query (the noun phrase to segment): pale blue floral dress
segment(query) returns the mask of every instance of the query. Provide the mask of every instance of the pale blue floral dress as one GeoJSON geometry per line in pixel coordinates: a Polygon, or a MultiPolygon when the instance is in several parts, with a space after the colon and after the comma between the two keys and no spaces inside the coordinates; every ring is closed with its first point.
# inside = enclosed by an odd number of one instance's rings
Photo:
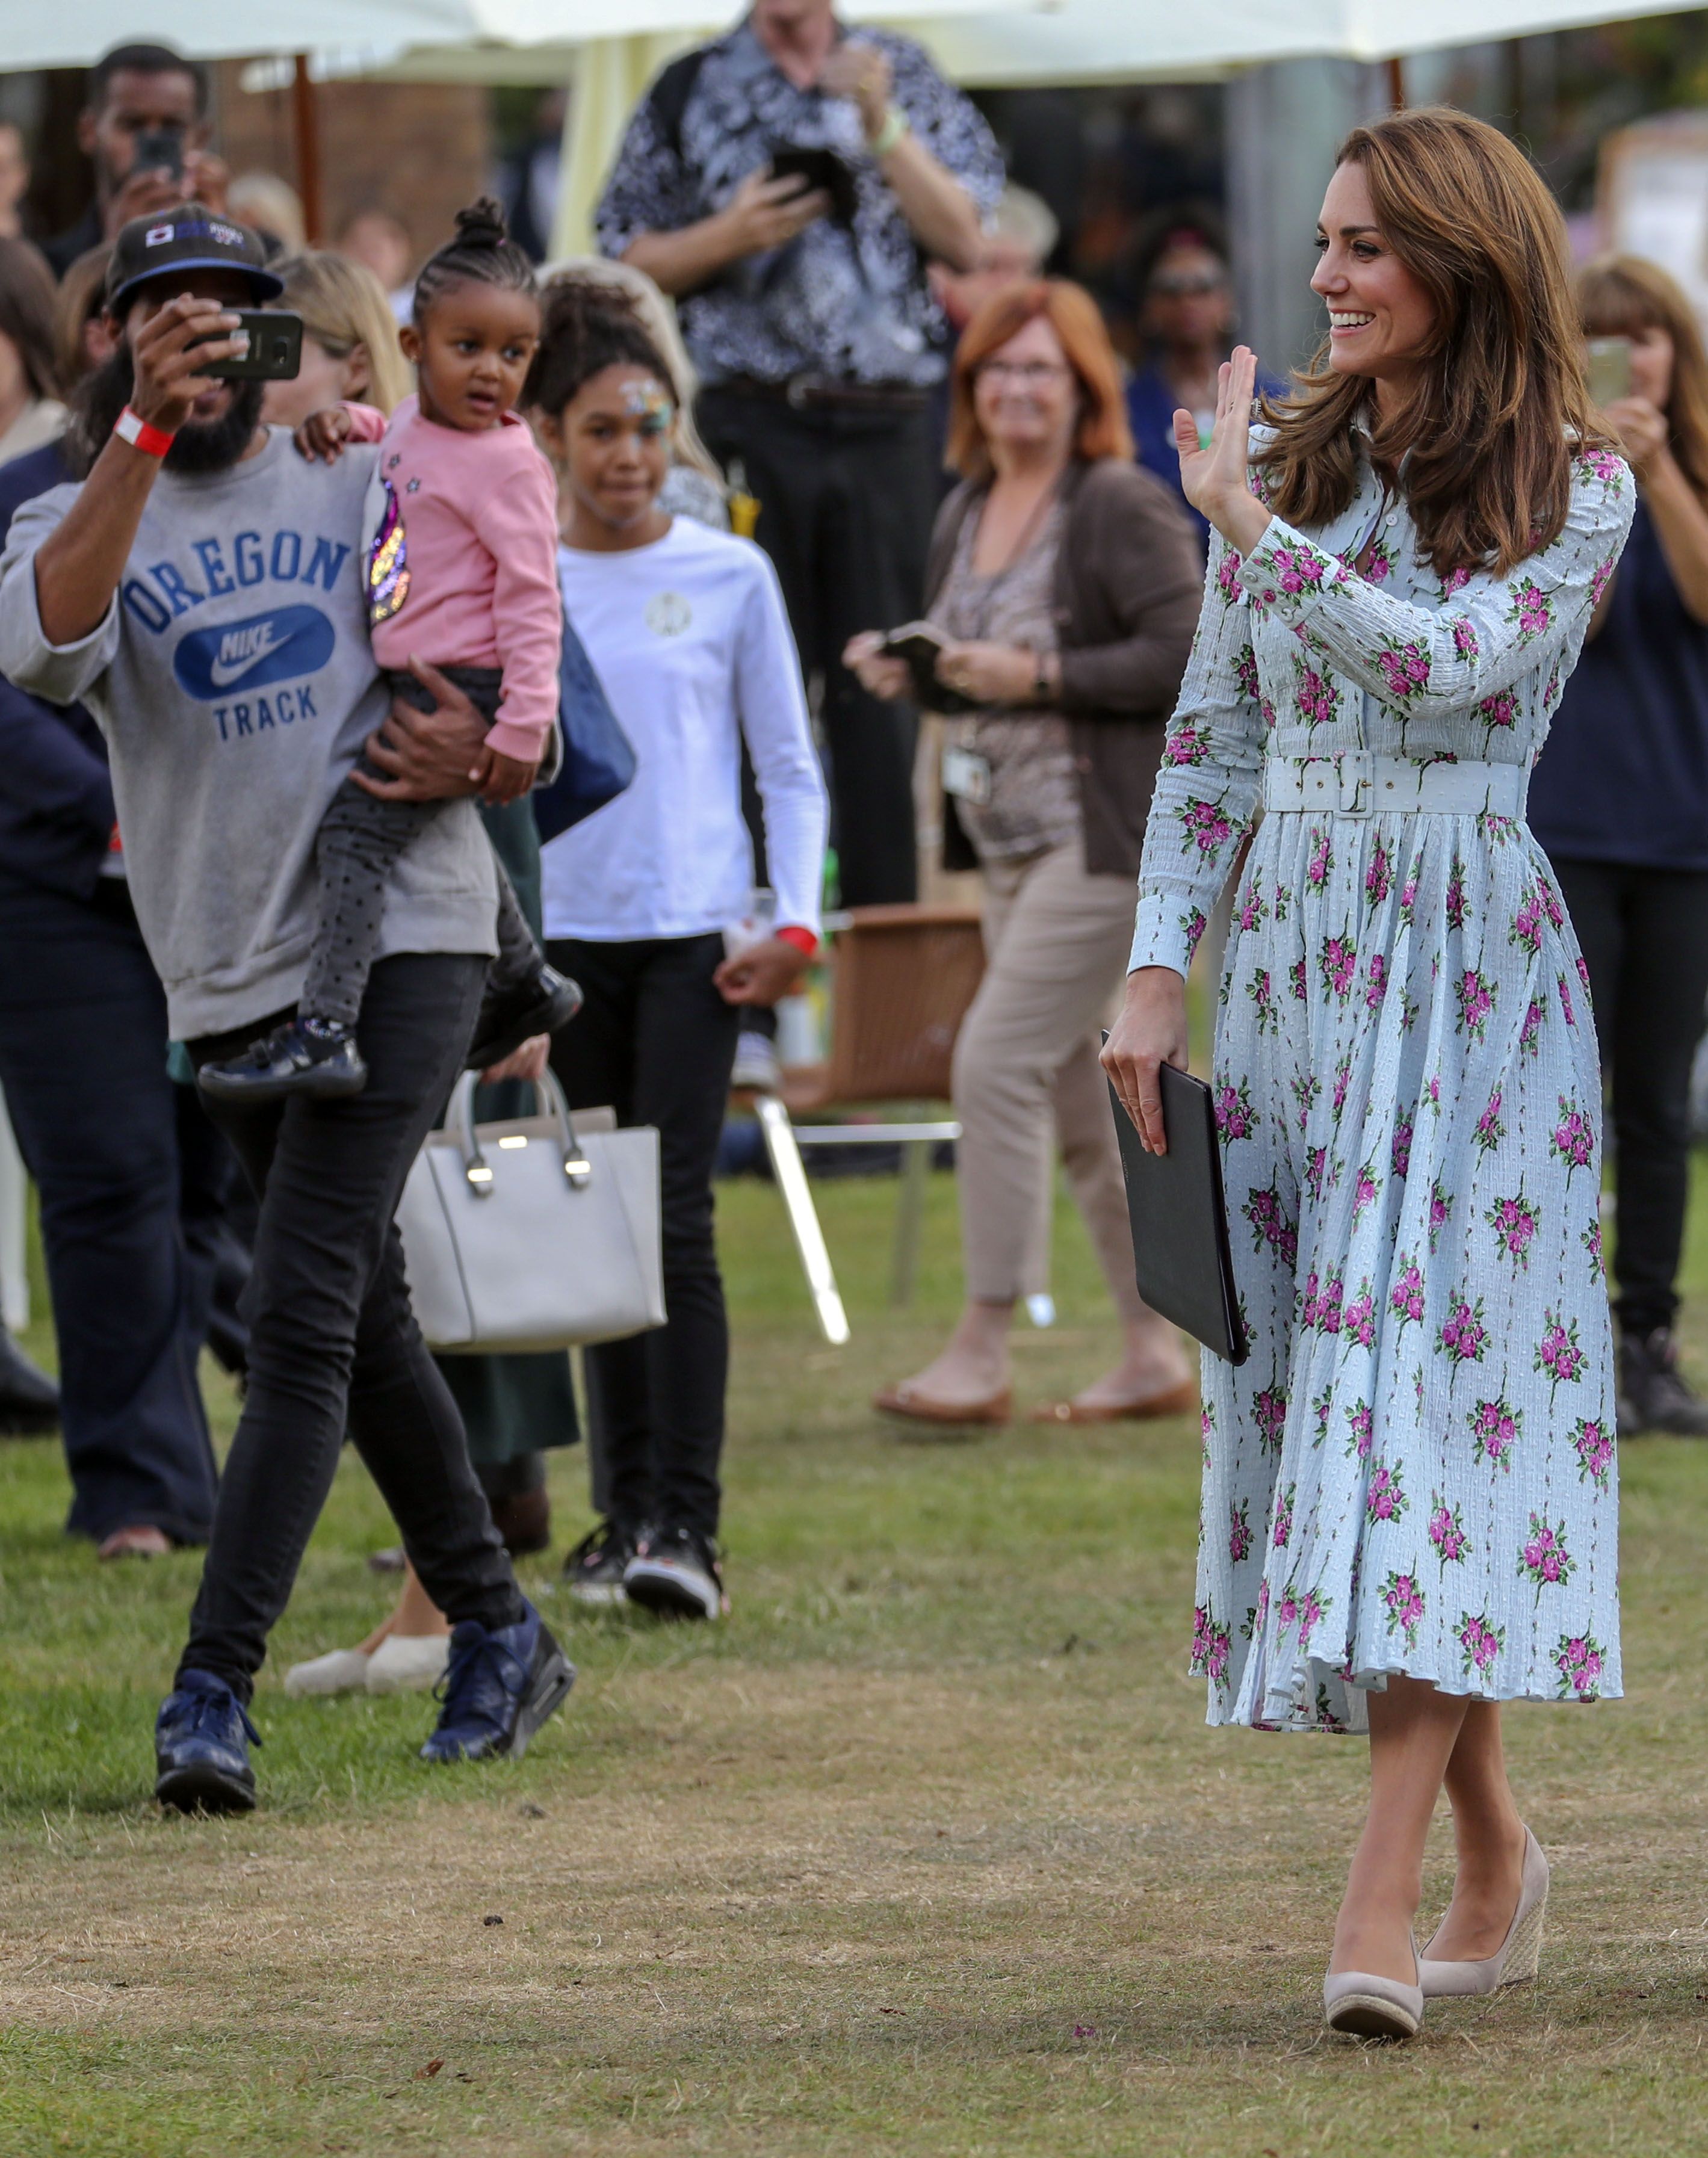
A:
{"type": "MultiPolygon", "coordinates": [[[[1523,824],[1504,816],[1304,812],[1266,814],[1241,877],[1224,979],[1214,1074],[1236,1272],[1252,1354],[1240,1369],[1205,1353],[1203,1499],[1193,1665],[1209,1679],[1210,1721],[1284,1728],[1364,1729],[1365,1690],[1398,1671],[1477,1698],[1592,1699],[1620,1692],[1612,1345],[1598,1225],[1600,1078],[1582,958],[1540,851],[1523,824]]],[[[1415,553],[1410,522],[1365,463],[1356,501],[1311,534],[1275,519],[1245,561],[1213,540],[1200,622],[1149,818],[1133,962],[1184,971],[1262,799],[1263,761],[1365,749],[1380,756],[1532,764],[1629,526],[1635,484],[1618,458],[1602,452],[1577,459],[1566,530],[1509,576],[1437,576],[1415,553]]]]}

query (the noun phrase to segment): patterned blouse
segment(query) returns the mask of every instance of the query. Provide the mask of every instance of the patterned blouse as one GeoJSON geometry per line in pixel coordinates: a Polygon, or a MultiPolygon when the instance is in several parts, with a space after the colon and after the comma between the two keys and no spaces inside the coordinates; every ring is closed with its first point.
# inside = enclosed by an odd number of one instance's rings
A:
{"type": "MultiPolygon", "coordinates": [[[[946,742],[983,757],[990,769],[990,799],[980,805],[962,797],[956,804],[958,820],[982,861],[1023,860],[1054,847],[1080,844],[1083,834],[1079,787],[1067,723],[1059,710],[995,707],[946,720],[946,742]]],[[[1058,499],[1021,557],[993,575],[980,575],[973,565],[980,520],[975,514],[963,519],[949,572],[931,611],[931,619],[959,642],[987,641],[1045,653],[1058,649],[1054,584],[1066,509],[1058,499]]]]}
{"type": "MultiPolygon", "coordinates": [[[[854,167],[859,201],[851,231],[827,217],[816,221],[786,247],[731,264],[715,282],[679,302],[684,336],[695,364],[708,384],[737,375],[780,382],[805,373],[857,381],[930,386],[947,374],[947,326],[925,281],[923,260],[906,216],[864,146],[854,102],[795,85],[782,74],[745,22],[683,63],[695,68],[678,126],[654,87],[631,118],[596,216],[596,242],[606,255],[617,257],[644,232],[678,230],[715,212],[781,147],[833,147],[854,167]]],[[[892,32],[862,26],[859,36],[885,54],[893,71],[893,98],[925,148],[966,187],[982,217],[993,211],[1004,180],[1000,155],[985,121],[970,101],[941,77],[920,45],[892,32]]]]}
{"type": "Polygon", "coordinates": [[[1366,458],[1351,505],[1309,536],[1275,517],[1244,560],[1213,533],[1202,615],[1169,735],[1148,829],[1132,968],[1159,963],[1184,973],[1261,800],[1266,757],[1308,758],[1362,749],[1380,756],[1534,764],[1596,604],[1614,570],[1629,524],[1635,493],[1627,465],[1607,450],[1575,461],[1567,522],[1557,538],[1502,577],[1459,570],[1443,581],[1416,552],[1408,512],[1389,497],[1366,458]]]}

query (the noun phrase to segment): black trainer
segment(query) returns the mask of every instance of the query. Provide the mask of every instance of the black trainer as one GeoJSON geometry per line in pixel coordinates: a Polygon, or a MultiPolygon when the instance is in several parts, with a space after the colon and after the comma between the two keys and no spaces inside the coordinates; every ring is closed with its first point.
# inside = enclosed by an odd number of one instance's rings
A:
{"type": "Polygon", "coordinates": [[[606,1520],[598,1525],[567,1554],[563,1570],[568,1595],[586,1606],[604,1607],[621,1604],[627,1600],[623,1581],[626,1569],[636,1550],[635,1538],[629,1530],[614,1520],[606,1520]]]}
{"type": "Polygon", "coordinates": [[[533,1735],[567,1698],[577,1675],[534,1607],[524,1600],[524,1618],[504,1629],[489,1629],[473,1621],[462,1621],[452,1629],[446,1670],[434,1691],[441,1706],[436,1728],[421,1749],[421,1758],[440,1763],[499,1757],[522,1758],[533,1735]]]}
{"type": "Polygon", "coordinates": [[[664,1616],[715,1619],[726,1614],[728,1608],[719,1563],[712,1543],[689,1528],[677,1527],[642,1530],[623,1575],[623,1588],[628,1600],[664,1616]]]}
{"type": "Polygon", "coordinates": [[[156,1725],[157,1798],[164,1804],[181,1811],[216,1813],[252,1810],[255,1804],[255,1779],[248,1753],[249,1743],[261,1744],[260,1735],[227,1682],[209,1673],[194,1669],[183,1671],[159,1710],[156,1725]]]}
{"type": "Polygon", "coordinates": [[[21,1437],[44,1434],[58,1427],[60,1412],[59,1391],[54,1381],[26,1356],[3,1327],[0,1327],[0,1436],[21,1437]]]}
{"type": "Polygon", "coordinates": [[[472,1043],[465,1060],[465,1068],[481,1071],[500,1061],[535,1035],[553,1034],[573,1020],[584,1001],[580,986],[543,961],[534,973],[507,990],[488,993],[482,1003],[472,1043]]]}
{"type": "Polygon", "coordinates": [[[1686,1383],[1678,1367],[1678,1344],[1671,1329],[1662,1327],[1646,1334],[1622,1335],[1619,1352],[1619,1393],[1622,1409],[1627,1408],[1633,1421],[1618,1424],[1621,1437],[1655,1430],[1679,1436],[1708,1437],[1708,1404],[1686,1383]]]}
{"type": "Polygon", "coordinates": [[[365,1088],[368,1070],[357,1046],[353,1027],[333,1021],[297,1018],[285,1023],[230,1059],[203,1065],[198,1075],[199,1087],[213,1100],[261,1102],[301,1094],[316,1098],[337,1098],[355,1095],[365,1088]]]}

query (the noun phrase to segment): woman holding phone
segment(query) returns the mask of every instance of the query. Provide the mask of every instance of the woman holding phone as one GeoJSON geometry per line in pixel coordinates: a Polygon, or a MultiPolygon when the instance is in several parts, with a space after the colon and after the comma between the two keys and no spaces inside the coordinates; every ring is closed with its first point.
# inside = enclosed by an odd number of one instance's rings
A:
{"type": "Polygon", "coordinates": [[[1205,1465],[1194,1654],[1216,1724],[1370,1732],[1371,1790],[1324,1987],[1331,2028],[1404,2037],[1421,2028],[1426,1994],[1482,1993],[1535,1973],[1548,1869],[1504,1775],[1499,1703],[1514,1698],[1583,1701],[1620,1692],[1612,1359],[1597,1222],[1599,1074],[1575,937],[1523,816],[1526,773],[1625,539],[1633,484],[1589,406],[1560,214],[1523,154],[1486,124],[1448,110],[1419,110],[1355,130],[1344,144],[1322,208],[1313,287],[1328,304],[1330,337],[1316,367],[1252,430],[1253,354],[1240,347],[1224,374],[1211,441],[1177,415],[1183,484],[1214,528],[1204,608],[1150,816],[1127,1000],[1104,1061],[1147,1145],[1164,1149],[1158,1067],[1186,1061],[1184,973],[1261,801],[1265,809],[1236,896],[1216,1048],[1216,1099],[1250,1361],[1205,1360],[1205,1465]],[[1458,1867],[1452,1906],[1422,1950],[1413,1941],[1427,1829],[1443,1784],[1453,1810],[1458,1867]]]}
{"type": "Polygon", "coordinates": [[[1578,302],[1591,352],[1591,385],[1637,478],[1637,506],[1628,545],[1593,617],[1582,662],[1566,689],[1532,784],[1531,823],[1553,866],[1587,963],[1603,1064],[1611,1070],[1618,1233],[1612,1262],[1620,1340],[1618,1422],[1622,1437],[1648,1430],[1708,1437],[1708,1408],[1678,1370],[1676,1283],[1689,1191],[1689,1080],[1708,997],[1708,359],[1690,302],[1664,270],[1634,256],[1607,256],[1579,276],[1578,302]]]}

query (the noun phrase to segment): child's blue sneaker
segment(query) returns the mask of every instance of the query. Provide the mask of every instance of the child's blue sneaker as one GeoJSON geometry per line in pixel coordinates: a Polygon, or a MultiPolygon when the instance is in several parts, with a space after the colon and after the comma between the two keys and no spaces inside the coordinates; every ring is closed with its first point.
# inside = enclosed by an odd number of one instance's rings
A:
{"type": "Polygon", "coordinates": [[[452,1629],[447,1669],[435,1691],[441,1704],[438,1723],[421,1750],[421,1758],[435,1763],[474,1760],[506,1754],[520,1758],[534,1733],[568,1696],[576,1674],[533,1605],[525,1603],[524,1618],[506,1628],[491,1630],[473,1621],[461,1622],[452,1629]]]}
{"type": "Polygon", "coordinates": [[[209,1672],[193,1669],[180,1673],[178,1684],[161,1706],[156,1724],[157,1797],[163,1804],[186,1812],[201,1810],[210,1813],[250,1810],[255,1804],[254,1773],[248,1757],[248,1742],[261,1743],[260,1735],[228,1684],[209,1672]]]}

